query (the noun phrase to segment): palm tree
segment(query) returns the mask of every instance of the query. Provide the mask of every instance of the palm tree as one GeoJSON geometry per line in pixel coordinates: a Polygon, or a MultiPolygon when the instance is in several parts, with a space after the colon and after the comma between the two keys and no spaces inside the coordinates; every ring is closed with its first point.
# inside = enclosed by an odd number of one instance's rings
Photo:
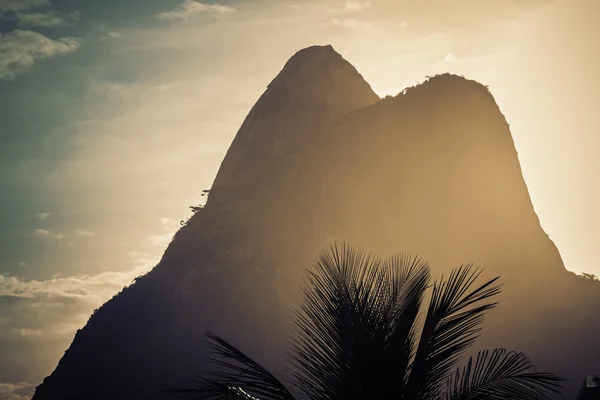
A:
{"type": "Polygon", "coordinates": [[[270,372],[219,336],[208,332],[209,344],[216,356],[210,360],[220,369],[188,389],[173,391],[187,399],[333,400],[376,399],[443,399],[447,400],[480,399],[546,399],[559,392],[561,378],[548,373],[538,373],[525,355],[500,349],[480,352],[461,369],[455,367],[478,336],[485,313],[498,303],[487,301],[501,291],[496,278],[478,286],[473,286],[481,271],[469,264],[455,269],[447,279],[434,282],[424,321],[420,323],[418,318],[430,281],[429,265],[417,257],[403,256],[382,259],[344,245],[341,249],[334,245],[330,250],[322,253],[316,264],[316,272],[309,272],[302,288],[303,300],[293,314],[294,335],[291,341],[292,391],[270,372]]]}

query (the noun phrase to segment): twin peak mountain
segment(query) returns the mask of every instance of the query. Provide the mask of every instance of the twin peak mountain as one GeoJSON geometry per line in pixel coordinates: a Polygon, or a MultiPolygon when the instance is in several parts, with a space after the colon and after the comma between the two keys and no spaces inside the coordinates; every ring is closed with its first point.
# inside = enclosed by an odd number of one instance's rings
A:
{"type": "Polygon", "coordinates": [[[499,307],[488,315],[479,345],[507,348],[525,352],[540,368],[568,378],[567,389],[572,394],[584,376],[600,371],[600,319],[597,312],[600,286],[566,271],[557,248],[542,229],[531,202],[508,124],[485,85],[445,73],[392,97],[380,99],[355,68],[330,46],[312,46],[296,53],[272,82],[245,119],[223,161],[206,204],[176,234],[157,266],[102,306],[77,334],[52,374],[36,390],[34,399],[159,399],[163,389],[186,387],[203,373],[207,354],[203,332],[212,330],[275,370],[282,370],[289,311],[298,299],[300,281],[320,251],[334,241],[348,243],[382,256],[404,253],[417,254],[430,263],[435,277],[458,265],[473,262],[484,268],[484,279],[500,275],[504,286],[499,307]]]}

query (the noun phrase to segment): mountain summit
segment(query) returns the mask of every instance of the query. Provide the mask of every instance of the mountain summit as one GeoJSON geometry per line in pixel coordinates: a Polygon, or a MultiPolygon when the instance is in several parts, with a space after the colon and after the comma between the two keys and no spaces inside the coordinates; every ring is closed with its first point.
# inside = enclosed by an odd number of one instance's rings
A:
{"type": "Polygon", "coordinates": [[[589,346],[600,337],[600,324],[594,304],[600,301],[600,285],[584,280],[565,270],[559,253],[537,219],[523,176],[509,127],[488,89],[479,83],[449,74],[437,76],[396,96],[380,100],[357,71],[329,46],[316,46],[299,51],[287,63],[249,113],[223,161],[206,204],[176,234],[157,267],[102,306],[79,332],[52,374],[37,388],[34,399],[160,399],[162,389],[185,387],[202,373],[207,352],[202,333],[211,329],[274,371],[282,371],[282,352],[290,309],[298,297],[299,281],[321,249],[337,239],[386,256],[403,252],[417,253],[430,262],[435,276],[463,263],[474,262],[485,268],[484,277],[500,275],[505,285],[499,308],[490,314],[480,343],[486,347],[505,347],[526,352],[539,368],[573,379],[571,389],[576,390],[582,377],[600,369],[600,348],[589,346]]]}
{"type": "Polygon", "coordinates": [[[271,158],[300,142],[306,142],[320,130],[324,124],[334,121],[346,113],[377,102],[379,98],[355,68],[329,45],[325,46],[314,46],[301,50],[292,56],[252,109],[243,123],[226,155],[213,185],[215,195],[221,188],[246,183],[252,179],[251,174],[258,174],[271,158]]]}

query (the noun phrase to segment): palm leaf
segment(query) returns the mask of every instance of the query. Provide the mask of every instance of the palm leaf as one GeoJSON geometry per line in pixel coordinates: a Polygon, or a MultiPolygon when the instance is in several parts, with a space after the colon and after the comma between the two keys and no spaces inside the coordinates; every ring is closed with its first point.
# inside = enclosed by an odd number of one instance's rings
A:
{"type": "Polygon", "coordinates": [[[373,364],[383,346],[386,331],[384,318],[387,305],[386,298],[390,294],[386,290],[387,281],[380,259],[345,245],[340,249],[334,245],[329,252],[323,252],[317,261],[315,272],[308,272],[308,277],[302,288],[304,300],[293,313],[294,335],[291,345],[291,360],[296,369],[294,376],[295,384],[305,396],[314,400],[323,399],[352,398],[364,392],[365,374],[369,375],[369,365],[373,364]]]}
{"type": "Polygon", "coordinates": [[[237,400],[252,400],[256,399],[239,388],[240,387],[231,386],[214,379],[209,379],[203,378],[194,385],[186,389],[165,391],[165,395],[177,395],[177,398],[183,400],[237,400]]]}
{"type": "Polygon", "coordinates": [[[453,271],[447,281],[436,282],[434,286],[431,301],[427,312],[418,347],[412,364],[405,394],[406,398],[432,398],[437,394],[442,383],[446,378],[456,363],[462,356],[466,348],[473,344],[478,336],[485,312],[494,307],[497,303],[481,303],[500,292],[500,285],[492,285],[498,278],[491,280],[473,290],[471,288],[481,272],[470,265],[459,267],[453,271]]]}
{"type": "Polygon", "coordinates": [[[169,393],[183,395],[187,399],[252,399],[257,397],[263,400],[294,400],[294,397],[282,383],[266,369],[241,351],[214,333],[206,332],[209,339],[208,344],[215,356],[208,360],[212,363],[220,367],[221,371],[213,373],[211,377],[200,380],[196,385],[188,389],[171,391],[169,393]]]}
{"type": "Polygon", "coordinates": [[[391,381],[403,380],[406,374],[414,343],[414,327],[424,292],[429,282],[429,270],[427,264],[417,257],[398,256],[385,261],[345,245],[339,248],[334,245],[329,252],[323,252],[317,262],[315,273],[310,272],[302,290],[304,300],[294,314],[295,334],[292,343],[292,363],[296,367],[295,382],[302,393],[308,398],[316,400],[375,398],[402,394],[403,385],[389,385],[391,381]]]}
{"type": "Polygon", "coordinates": [[[477,400],[481,399],[496,400],[510,399],[519,400],[548,400],[552,394],[558,394],[560,389],[560,383],[563,379],[548,373],[537,373],[531,361],[523,353],[509,352],[504,349],[496,349],[491,352],[487,350],[478,353],[474,361],[472,356],[465,367],[461,370],[457,369],[456,374],[449,379],[445,396],[446,400],[477,400]]]}
{"type": "Polygon", "coordinates": [[[401,398],[404,392],[409,371],[410,361],[413,355],[417,341],[417,320],[425,292],[429,284],[430,278],[429,266],[418,257],[409,255],[398,255],[388,259],[386,263],[392,294],[394,308],[389,315],[390,322],[384,352],[381,356],[381,360],[375,373],[375,381],[373,386],[376,390],[370,393],[370,398],[401,398]]]}

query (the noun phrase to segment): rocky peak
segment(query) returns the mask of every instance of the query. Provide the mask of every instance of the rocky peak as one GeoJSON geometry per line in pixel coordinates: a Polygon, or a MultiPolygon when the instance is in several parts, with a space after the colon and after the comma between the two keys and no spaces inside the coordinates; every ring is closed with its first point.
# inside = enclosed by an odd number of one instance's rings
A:
{"type": "Polygon", "coordinates": [[[243,123],[226,155],[215,180],[213,187],[212,198],[220,197],[221,189],[238,185],[252,180],[269,162],[277,154],[294,147],[297,143],[310,141],[310,135],[317,135],[324,124],[342,116],[346,113],[368,105],[372,105],[380,100],[356,69],[329,45],[324,46],[313,46],[300,50],[289,59],[282,70],[268,86],[243,123]]]}

